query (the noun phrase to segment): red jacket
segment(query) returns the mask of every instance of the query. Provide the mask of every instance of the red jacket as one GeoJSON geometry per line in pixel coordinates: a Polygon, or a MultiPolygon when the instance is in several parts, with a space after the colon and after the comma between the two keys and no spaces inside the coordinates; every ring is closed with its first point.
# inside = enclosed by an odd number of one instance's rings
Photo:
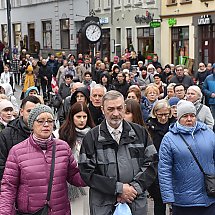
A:
{"type": "Polygon", "coordinates": [[[52,155],[52,145],[55,140],[56,144],[55,167],[50,203],[50,208],[49,215],[70,215],[70,203],[68,199],[67,182],[76,186],[85,186],[85,185],[80,176],[76,161],[75,161],[70,148],[68,144],[64,141],[55,139],[48,144],[46,154],[41,150],[40,146],[35,143],[31,135],[29,138],[16,145],[10,150],[5,169],[2,181],[0,200],[0,215],[14,214],[14,204],[16,201],[19,211],[26,213],[32,213],[44,206],[46,199],[50,174],[52,155]]]}

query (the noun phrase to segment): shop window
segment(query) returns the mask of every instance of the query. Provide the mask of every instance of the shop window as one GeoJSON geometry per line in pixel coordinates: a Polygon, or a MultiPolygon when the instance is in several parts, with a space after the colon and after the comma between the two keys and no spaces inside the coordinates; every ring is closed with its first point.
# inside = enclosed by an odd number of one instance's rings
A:
{"type": "Polygon", "coordinates": [[[139,52],[140,50],[147,59],[148,55],[153,54],[154,52],[154,29],[152,28],[138,28],[137,31],[138,50],[139,52]]]}
{"type": "Polygon", "coordinates": [[[43,34],[43,48],[52,48],[52,25],[51,21],[44,21],[42,22],[43,34]]]}
{"type": "Polygon", "coordinates": [[[176,65],[179,64],[185,64],[186,60],[189,56],[189,27],[176,27],[172,28],[172,35],[171,33],[172,39],[172,63],[176,65]]]}
{"type": "Polygon", "coordinates": [[[69,19],[61,19],[60,22],[61,42],[61,48],[64,49],[69,49],[70,47],[70,41],[69,37],[70,33],[69,26],[69,19]]]}

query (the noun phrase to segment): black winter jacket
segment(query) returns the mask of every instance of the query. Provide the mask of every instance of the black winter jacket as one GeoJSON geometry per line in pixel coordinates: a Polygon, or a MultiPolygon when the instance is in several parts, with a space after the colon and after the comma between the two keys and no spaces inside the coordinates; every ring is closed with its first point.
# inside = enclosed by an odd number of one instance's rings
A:
{"type": "Polygon", "coordinates": [[[26,139],[30,136],[30,131],[23,121],[22,117],[19,117],[10,122],[5,129],[0,132],[0,180],[2,179],[4,171],[5,165],[10,149],[15,145],[21,142],[26,139]]]}

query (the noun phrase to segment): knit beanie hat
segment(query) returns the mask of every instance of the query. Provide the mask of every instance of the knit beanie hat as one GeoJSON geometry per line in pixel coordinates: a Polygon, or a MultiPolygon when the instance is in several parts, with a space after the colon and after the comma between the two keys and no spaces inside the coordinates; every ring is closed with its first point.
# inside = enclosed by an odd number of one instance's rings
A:
{"type": "Polygon", "coordinates": [[[180,100],[177,105],[177,115],[178,121],[183,115],[188,114],[195,114],[196,116],[196,109],[193,103],[189,101],[184,100],[180,100]]]}
{"type": "Polygon", "coordinates": [[[6,108],[10,108],[9,107],[13,109],[14,109],[13,104],[9,101],[6,99],[2,99],[0,102],[0,112],[6,108]]]}
{"type": "Polygon", "coordinates": [[[34,122],[41,113],[50,113],[53,117],[54,119],[54,114],[52,110],[49,106],[41,104],[37,104],[35,108],[31,110],[29,115],[28,122],[28,126],[31,130],[33,126],[33,124],[34,122]]]}
{"type": "Polygon", "coordinates": [[[177,97],[171,97],[169,100],[170,107],[174,105],[178,105],[176,104],[181,100],[177,97]]]}
{"type": "Polygon", "coordinates": [[[193,85],[191,86],[186,90],[191,90],[189,89],[194,90],[198,95],[200,100],[201,98],[202,100],[202,95],[203,97],[201,90],[198,86],[193,85]]]}

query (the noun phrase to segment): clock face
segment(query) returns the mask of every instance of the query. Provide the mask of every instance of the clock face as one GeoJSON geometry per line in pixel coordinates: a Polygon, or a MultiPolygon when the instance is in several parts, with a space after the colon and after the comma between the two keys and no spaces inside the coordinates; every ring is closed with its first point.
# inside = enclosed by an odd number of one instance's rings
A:
{"type": "Polygon", "coordinates": [[[91,24],[87,26],[85,32],[86,37],[89,41],[93,42],[97,42],[101,37],[101,28],[96,24],[91,24]]]}

